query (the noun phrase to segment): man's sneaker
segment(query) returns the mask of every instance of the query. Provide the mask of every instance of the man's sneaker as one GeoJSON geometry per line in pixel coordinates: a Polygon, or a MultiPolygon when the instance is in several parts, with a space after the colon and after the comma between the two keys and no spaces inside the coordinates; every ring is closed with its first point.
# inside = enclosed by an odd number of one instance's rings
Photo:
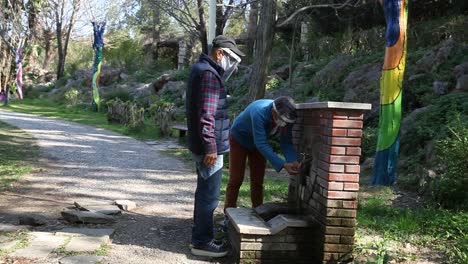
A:
{"type": "Polygon", "coordinates": [[[223,245],[219,245],[215,244],[214,239],[206,244],[198,245],[192,245],[191,252],[194,255],[200,256],[215,257],[222,257],[226,256],[228,252],[225,246],[223,245]]]}

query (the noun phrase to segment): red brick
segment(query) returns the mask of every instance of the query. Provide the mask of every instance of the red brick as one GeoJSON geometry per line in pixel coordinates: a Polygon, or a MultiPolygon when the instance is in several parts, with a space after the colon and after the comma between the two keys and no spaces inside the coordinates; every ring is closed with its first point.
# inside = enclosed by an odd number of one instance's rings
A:
{"type": "Polygon", "coordinates": [[[337,263],[346,263],[351,262],[352,257],[350,253],[324,253],[323,258],[323,260],[322,264],[337,263]],[[341,261],[336,261],[339,260],[341,261]]]}
{"type": "Polygon", "coordinates": [[[342,137],[344,138],[336,137],[332,137],[328,139],[329,145],[348,146],[355,146],[360,147],[361,145],[361,138],[348,138],[342,137]]]}
{"type": "Polygon", "coordinates": [[[343,218],[342,217],[340,226],[345,227],[355,227],[356,225],[356,219],[354,218],[343,218]]]}
{"type": "Polygon", "coordinates": [[[295,132],[303,133],[302,132],[304,131],[304,127],[303,126],[299,126],[297,127],[293,127],[292,131],[295,132]]]}
{"type": "Polygon", "coordinates": [[[328,208],[326,212],[326,216],[329,217],[342,217],[355,218],[356,216],[356,210],[343,209],[329,208],[328,208]]]}
{"type": "Polygon", "coordinates": [[[325,235],[324,242],[329,243],[340,243],[341,236],[337,235],[325,235]]]}
{"type": "Polygon", "coordinates": [[[334,172],[344,172],[345,165],[331,164],[319,160],[318,162],[319,168],[324,169],[322,170],[329,172],[327,171],[334,172]]]}
{"type": "Polygon", "coordinates": [[[361,148],[359,147],[346,147],[346,155],[351,155],[360,156],[361,154],[361,148]]]}
{"type": "Polygon", "coordinates": [[[332,122],[329,122],[329,126],[335,127],[346,128],[362,128],[363,126],[363,121],[353,120],[332,120],[332,122]]]}
{"type": "Polygon", "coordinates": [[[361,112],[348,112],[348,119],[361,120],[363,119],[363,113],[361,112]]]}
{"type": "Polygon", "coordinates": [[[331,128],[323,127],[322,127],[321,131],[321,135],[330,136],[332,135],[332,130],[331,128]]]}
{"type": "Polygon", "coordinates": [[[330,119],[320,119],[320,123],[318,123],[322,126],[328,127],[332,126],[332,120],[330,119]]]}
{"type": "Polygon", "coordinates": [[[357,199],[358,193],[358,192],[339,191],[325,191],[323,194],[323,196],[327,198],[340,199],[357,199]]]}
{"type": "Polygon", "coordinates": [[[345,172],[348,173],[360,173],[360,165],[345,165],[345,172]]]}
{"type": "Polygon", "coordinates": [[[328,163],[330,163],[330,155],[322,152],[320,153],[319,154],[319,159],[328,163]]]}
{"type": "Polygon", "coordinates": [[[335,155],[345,155],[346,149],[347,148],[341,147],[329,147],[329,153],[335,155]]]}
{"type": "Polygon", "coordinates": [[[341,182],[328,182],[328,184],[327,189],[330,190],[339,190],[339,191],[343,190],[343,183],[341,182]]]}
{"type": "Polygon", "coordinates": [[[319,118],[313,117],[304,117],[302,123],[302,125],[313,126],[317,126],[321,125],[321,120],[319,118]]]}
{"type": "Polygon", "coordinates": [[[336,244],[330,244],[326,243],[325,245],[324,243],[324,251],[327,252],[340,252],[345,253],[351,251],[352,251],[353,247],[352,245],[336,244]]]}
{"type": "Polygon", "coordinates": [[[326,207],[333,208],[343,208],[343,202],[345,201],[341,200],[335,200],[331,199],[327,199],[325,200],[326,206],[326,207]]]}
{"type": "Polygon", "coordinates": [[[331,155],[329,156],[328,156],[330,164],[331,163],[338,163],[355,164],[359,164],[359,160],[360,160],[359,156],[341,156],[331,155]]]}
{"type": "MultiPolygon", "coordinates": [[[[328,189],[328,181],[325,179],[319,176],[319,177],[316,178],[317,183],[321,186],[328,189]]],[[[342,185],[341,187],[343,187],[342,185]]]]}
{"type": "Polygon", "coordinates": [[[342,201],[343,203],[343,208],[345,208],[356,209],[358,204],[357,200],[355,201],[342,201]]]}
{"type": "Polygon", "coordinates": [[[331,132],[331,136],[346,137],[347,135],[347,130],[345,129],[332,129],[331,132]]]}
{"type": "Polygon", "coordinates": [[[354,236],[355,230],[353,227],[340,227],[330,226],[326,226],[325,229],[325,234],[332,234],[343,235],[354,236]]]}
{"type": "Polygon", "coordinates": [[[342,225],[342,218],[336,218],[323,216],[321,219],[326,225],[327,226],[337,226],[341,227],[342,225]]]}
{"type": "Polygon", "coordinates": [[[347,136],[350,137],[358,137],[358,138],[362,137],[362,130],[360,129],[348,129],[347,132],[347,136]]]}
{"type": "Polygon", "coordinates": [[[348,119],[348,112],[339,111],[335,111],[334,113],[333,111],[333,118],[336,119],[348,119]]]}
{"type": "Polygon", "coordinates": [[[316,118],[320,117],[320,113],[319,111],[303,110],[297,110],[298,115],[300,115],[306,117],[306,116],[309,117],[318,117],[316,118]]]}
{"type": "Polygon", "coordinates": [[[359,184],[357,183],[349,183],[345,182],[344,185],[344,190],[354,191],[358,191],[359,189],[359,184]]]}
{"type": "Polygon", "coordinates": [[[358,182],[359,180],[359,174],[345,174],[333,173],[329,173],[328,176],[328,180],[331,181],[336,181],[353,182],[358,182]]]}
{"type": "Polygon", "coordinates": [[[341,236],[340,239],[340,243],[342,244],[346,244],[353,245],[354,243],[354,236],[341,236]]]}
{"type": "Polygon", "coordinates": [[[330,111],[322,111],[321,113],[321,117],[331,119],[333,117],[333,113],[330,111]]]}

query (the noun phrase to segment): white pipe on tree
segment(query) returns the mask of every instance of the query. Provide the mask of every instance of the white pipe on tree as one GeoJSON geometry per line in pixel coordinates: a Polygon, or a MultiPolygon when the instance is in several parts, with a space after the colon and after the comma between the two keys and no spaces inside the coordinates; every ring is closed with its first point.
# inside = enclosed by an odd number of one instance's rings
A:
{"type": "Polygon", "coordinates": [[[208,44],[210,45],[215,37],[216,23],[216,9],[217,1],[215,0],[210,0],[209,9],[209,25],[208,44]]]}

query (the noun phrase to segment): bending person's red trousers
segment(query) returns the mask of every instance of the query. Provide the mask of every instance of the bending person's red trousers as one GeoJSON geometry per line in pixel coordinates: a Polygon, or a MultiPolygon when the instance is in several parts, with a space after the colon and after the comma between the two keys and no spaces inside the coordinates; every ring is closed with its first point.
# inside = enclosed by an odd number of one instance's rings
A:
{"type": "Polygon", "coordinates": [[[253,209],[263,203],[263,186],[266,163],[264,156],[257,150],[250,151],[242,146],[230,135],[230,140],[229,179],[226,191],[225,208],[237,207],[237,202],[239,191],[244,179],[247,157],[249,161],[251,200],[253,209]]]}

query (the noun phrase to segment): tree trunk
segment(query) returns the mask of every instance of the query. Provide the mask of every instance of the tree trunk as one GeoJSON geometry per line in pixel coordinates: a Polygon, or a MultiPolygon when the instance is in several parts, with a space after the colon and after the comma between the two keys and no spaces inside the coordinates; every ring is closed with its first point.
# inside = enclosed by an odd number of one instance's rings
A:
{"type": "Polygon", "coordinates": [[[57,81],[64,76],[65,63],[67,52],[69,40],[72,29],[74,22],[74,17],[78,8],[79,0],[73,0],[72,12],[69,23],[68,27],[66,30],[65,43],[62,43],[62,34],[63,34],[62,30],[64,10],[65,3],[63,0],[60,9],[60,15],[59,12],[59,7],[56,3],[55,13],[56,17],[56,24],[57,46],[58,54],[57,77],[57,81]]]}
{"type": "Polygon", "coordinates": [[[52,36],[53,33],[48,29],[46,31],[45,29],[43,33],[44,45],[44,60],[42,66],[43,69],[46,70],[48,69],[52,60],[53,56],[51,56],[51,52],[52,36]]]}
{"type": "Polygon", "coordinates": [[[276,12],[276,0],[263,0],[261,4],[259,26],[258,26],[256,38],[256,44],[254,56],[256,58],[250,78],[249,97],[249,101],[252,101],[263,98],[265,94],[265,88],[268,70],[268,66],[271,60],[271,53],[273,44],[276,12]]]}
{"type": "Polygon", "coordinates": [[[59,6],[56,2],[55,7],[56,28],[57,48],[58,57],[57,74],[57,80],[61,79],[63,75],[64,69],[64,56],[63,52],[62,35],[62,23],[64,7],[64,1],[62,1],[62,5],[61,10],[59,10],[59,6]]]}
{"type": "Polygon", "coordinates": [[[152,22],[153,22],[152,31],[152,54],[153,60],[155,63],[158,59],[159,55],[158,48],[158,44],[160,40],[161,29],[160,28],[160,9],[158,8],[154,8],[152,9],[153,13],[153,17],[152,22]]]}
{"type": "Polygon", "coordinates": [[[69,23],[68,28],[66,33],[66,37],[64,47],[63,54],[63,58],[62,73],[62,77],[64,73],[64,68],[67,54],[69,41],[73,26],[75,22],[74,20],[78,7],[80,1],[78,0],[73,0],[72,12],[69,23]]]}
{"type": "Polygon", "coordinates": [[[250,3],[250,9],[248,26],[247,31],[247,38],[246,45],[247,51],[246,56],[248,57],[252,57],[253,55],[254,47],[256,36],[257,29],[258,15],[258,1],[254,1],[250,3]]]}
{"type": "Polygon", "coordinates": [[[201,42],[202,48],[202,52],[206,54],[208,54],[208,47],[207,34],[206,25],[204,17],[203,0],[197,0],[198,13],[199,17],[199,25],[196,26],[198,27],[197,29],[199,32],[199,37],[201,42]]]}
{"type": "Polygon", "coordinates": [[[225,27],[230,14],[231,13],[233,8],[232,5],[234,4],[234,0],[230,0],[226,8],[224,8],[223,1],[224,0],[217,0],[216,17],[216,29],[215,36],[224,34],[224,29],[225,27]]]}

